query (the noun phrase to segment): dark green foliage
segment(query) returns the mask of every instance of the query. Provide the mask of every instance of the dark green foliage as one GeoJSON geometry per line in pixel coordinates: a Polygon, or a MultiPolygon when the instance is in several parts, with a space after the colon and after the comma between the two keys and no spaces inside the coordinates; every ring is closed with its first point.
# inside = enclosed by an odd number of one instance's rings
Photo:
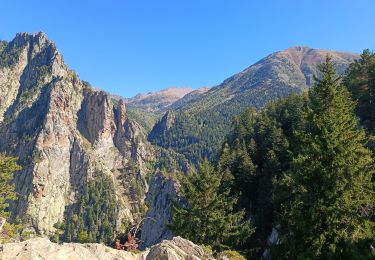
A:
{"type": "Polygon", "coordinates": [[[370,50],[365,50],[362,54],[360,59],[356,61],[350,65],[346,76],[344,82],[348,89],[351,93],[355,101],[357,101],[356,113],[361,119],[362,123],[371,133],[375,132],[375,65],[375,54],[369,51],[370,50]]]}
{"type": "MultiPolygon", "coordinates": [[[[151,142],[165,148],[170,148],[184,155],[195,164],[207,157],[211,162],[216,159],[226,135],[230,132],[230,123],[233,117],[243,112],[249,107],[253,107],[258,110],[262,109],[271,101],[275,101],[292,93],[301,93],[312,85],[311,79],[314,72],[316,73],[315,62],[324,52],[304,47],[297,47],[270,55],[241,72],[227,79],[221,84],[212,88],[207,92],[185,104],[177,110],[175,121],[170,127],[149,136],[151,142]],[[298,66],[292,57],[302,55],[298,66]]],[[[339,72],[343,72],[347,67],[347,62],[354,56],[333,53],[339,72]]]]}
{"type": "Polygon", "coordinates": [[[7,44],[6,42],[2,41],[0,43],[0,68],[2,67],[11,66],[15,64],[18,60],[22,50],[22,46],[17,43],[19,42],[12,41],[11,43],[7,44]]]}
{"type": "Polygon", "coordinates": [[[277,219],[279,225],[280,243],[275,250],[277,258],[324,259],[340,258],[347,257],[351,251],[352,256],[359,256],[359,252],[370,257],[370,244],[373,239],[374,225],[366,214],[365,209],[372,205],[375,201],[371,178],[374,173],[374,166],[370,151],[365,147],[366,141],[364,130],[358,129],[356,118],[354,114],[354,105],[346,89],[340,85],[333,66],[328,56],[326,62],[320,67],[323,76],[309,93],[310,103],[303,116],[306,121],[306,127],[295,132],[296,140],[291,167],[284,174],[277,186],[276,200],[278,204],[277,219]],[[362,247],[366,251],[355,251],[362,247]]]}
{"type": "MultiPolygon", "coordinates": [[[[253,238],[248,244],[248,252],[251,257],[257,256],[256,251],[262,253],[266,240],[272,229],[276,227],[280,233],[281,243],[271,250],[276,258],[305,259],[328,258],[365,259],[374,257],[375,252],[369,248],[374,242],[374,224],[371,220],[374,206],[374,194],[371,179],[374,173],[373,160],[369,151],[366,147],[366,139],[364,131],[360,130],[354,112],[355,104],[351,101],[349,93],[339,83],[329,59],[322,69],[323,78],[308,95],[294,95],[268,105],[261,113],[251,109],[233,119],[233,128],[223,146],[218,164],[220,171],[230,173],[226,181],[233,193],[240,196],[237,207],[246,209],[247,214],[254,220],[256,231],[253,238]]],[[[349,72],[346,81],[351,83],[354,88],[365,78],[366,86],[370,85],[372,75],[363,76],[364,65],[355,72],[349,72]],[[353,75],[359,79],[352,80],[353,75]]],[[[374,106],[372,101],[364,102],[364,96],[369,94],[370,90],[367,86],[364,93],[360,94],[358,100],[368,106],[374,106]]],[[[361,116],[358,108],[357,113],[361,116]]]]}
{"type": "Polygon", "coordinates": [[[262,108],[268,102],[287,95],[295,91],[300,91],[286,86],[281,86],[274,89],[266,89],[264,88],[254,89],[245,94],[236,96],[236,97],[223,103],[212,106],[212,103],[218,103],[214,96],[211,100],[206,100],[197,104],[192,104],[192,108],[181,111],[176,113],[175,121],[170,128],[156,135],[150,135],[149,140],[154,144],[167,148],[171,148],[177,152],[186,156],[186,158],[196,164],[204,158],[208,158],[211,161],[215,159],[222,143],[230,130],[230,124],[232,117],[244,111],[248,107],[262,108]]]}
{"type": "Polygon", "coordinates": [[[362,124],[365,128],[370,137],[369,143],[369,147],[375,152],[375,85],[375,54],[368,50],[364,50],[362,54],[360,59],[354,62],[350,65],[344,80],[344,84],[352,95],[353,99],[358,103],[355,110],[357,115],[360,119],[362,124]]]}
{"type": "Polygon", "coordinates": [[[0,41],[0,55],[1,53],[6,47],[8,43],[9,42],[4,41],[0,41]]]}
{"type": "Polygon", "coordinates": [[[200,164],[198,172],[189,172],[181,181],[181,195],[185,198],[187,203],[184,205],[175,204],[172,209],[173,220],[168,226],[176,235],[180,235],[196,243],[200,244],[211,245],[214,249],[241,248],[251,234],[250,223],[244,220],[244,211],[237,211],[233,209],[238,199],[231,195],[229,189],[223,186],[223,179],[224,175],[215,170],[213,166],[206,160],[200,164]]]}
{"type": "Polygon", "coordinates": [[[115,236],[115,230],[118,211],[115,193],[112,180],[107,176],[101,173],[100,173],[91,180],[88,183],[79,197],[77,203],[67,210],[66,220],[63,226],[65,230],[61,240],[68,242],[95,242],[99,243],[112,244],[115,236]]]}
{"type": "Polygon", "coordinates": [[[128,117],[136,122],[140,125],[145,129],[147,133],[151,131],[152,128],[155,124],[159,116],[154,114],[150,112],[147,112],[141,109],[135,108],[127,108],[127,109],[126,113],[128,117]]]}
{"type": "Polygon", "coordinates": [[[232,181],[225,182],[231,186],[231,190],[240,196],[238,207],[246,209],[248,215],[253,217],[256,229],[253,240],[248,247],[256,251],[265,245],[266,240],[271,231],[274,217],[274,207],[272,199],[274,192],[274,181],[281,176],[282,172],[288,169],[291,162],[291,147],[295,142],[292,133],[303,125],[299,115],[301,110],[305,105],[308,98],[304,95],[292,95],[275,103],[270,104],[261,112],[257,112],[253,109],[250,109],[240,115],[235,117],[233,121],[233,128],[226,141],[222,149],[218,163],[220,171],[230,173],[232,177],[232,181]]]}

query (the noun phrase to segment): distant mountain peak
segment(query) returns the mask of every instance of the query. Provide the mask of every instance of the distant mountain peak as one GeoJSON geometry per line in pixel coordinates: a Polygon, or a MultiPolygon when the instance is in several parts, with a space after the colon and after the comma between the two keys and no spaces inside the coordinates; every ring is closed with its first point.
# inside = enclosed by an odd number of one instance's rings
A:
{"type": "Polygon", "coordinates": [[[133,97],[126,100],[127,106],[130,107],[140,108],[147,111],[152,112],[163,112],[171,105],[189,93],[195,90],[190,87],[177,87],[173,86],[161,90],[156,92],[150,92],[146,94],[144,93],[140,93],[133,97]]]}

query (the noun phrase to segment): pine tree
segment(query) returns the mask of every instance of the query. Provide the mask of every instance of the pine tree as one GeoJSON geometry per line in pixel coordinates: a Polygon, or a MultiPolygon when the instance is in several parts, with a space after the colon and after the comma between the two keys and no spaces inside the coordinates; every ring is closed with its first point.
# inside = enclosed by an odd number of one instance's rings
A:
{"type": "Polygon", "coordinates": [[[374,194],[371,179],[374,173],[374,166],[370,151],[365,147],[366,141],[364,130],[358,128],[354,110],[355,105],[346,89],[340,85],[340,80],[336,75],[331,59],[327,57],[326,62],[319,68],[323,74],[321,81],[316,79],[316,84],[309,93],[310,99],[310,104],[305,114],[307,122],[306,130],[296,132],[296,136],[299,141],[293,159],[291,168],[284,176],[278,188],[278,193],[281,198],[287,193],[288,199],[282,203],[280,212],[278,212],[278,222],[280,226],[280,245],[275,249],[279,253],[278,258],[287,258],[310,259],[320,258],[325,259],[340,258],[352,253],[359,257],[359,251],[355,251],[354,247],[365,241],[368,243],[365,247],[369,256],[371,254],[370,243],[373,243],[373,224],[363,211],[374,203],[374,194]]]}
{"type": "Polygon", "coordinates": [[[215,170],[213,166],[205,159],[199,166],[198,172],[192,172],[188,174],[182,179],[180,191],[182,196],[186,199],[185,205],[181,205],[175,204],[172,209],[172,221],[168,226],[175,235],[180,235],[196,243],[201,244],[210,245],[215,249],[238,248],[245,243],[247,238],[251,235],[252,231],[248,221],[244,221],[244,211],[235,212],[234,207],[238,199],[231,196],[229,189],[222,185],[224,175],[215,170]]]}

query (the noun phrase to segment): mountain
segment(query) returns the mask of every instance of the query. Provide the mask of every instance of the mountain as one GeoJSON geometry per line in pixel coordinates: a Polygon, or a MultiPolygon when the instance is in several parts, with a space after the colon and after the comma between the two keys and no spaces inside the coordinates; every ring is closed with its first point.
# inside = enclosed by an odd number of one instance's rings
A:
{"type": "MultiPolygon", "coordinates": [[[[339,74],[344,73],[349,64],[355,59],[359,58],[359,55],[350,53],[323,50],[300,46],[296,46],[270,55],[261,60],[237,74],[227,79],[220,85],[211,89],[207,94],[200,98],[186,104],[183,108],[191,111],[198,110],[202,105],[205,108],[214,107],[220,104],[231,102],[232,103],[243,100],[253,106],[254,97],[263,93],[264,96],[269,95],[276,95],[269,92],[276,92],[282,96],[284,91],[289,92],[295,90],[302,90],[311,87],[314,81],[312,76],[316,75],[319,76],[318,64],[322,63],[327,55],[331,56],[336,65],[336,68],[339,74]]],[[[254,104],[258,107],[262,104],[254,104]]]]}
{"type": "Polygon", "coordinates": [[[125,100],[126,105],[130,108],[139,108],[149,112],[157,113],[165,111],[171,105],[177,101],[182,98],[187,94],[193,91],[193,89],[185,87],[186,88],[180,87],[182,88],[176,87],[170,87],[156,92],[152,92],[145,94],[141,93],[131,98],[125,100]]]}
{"type": "Polygon", "coordinates": [[[207,92],[210,88],[208,87],[203,87],[192,91],[176,101],[174,103],[170,105],[169,109],[174,110],[180,109],[181,108],[185,106],[189,103],[197,99],[207,92]]]}
{"type": "Polygon", "coordinates": [[[16,173],[14,182],[18,198],[10,205],[11,221],[24,223],[26,233],[55,237],[62,233],[62,241],[78,241],[82,236],[92,242],[111,243],[114,235],[122,232],[145,216],[158,221],[146,220],[141,234],[144,246],[150,246],[172,236],[164,226],[171,219],[170,206],[178,196],[178,184],[172,176],[181,171],[185,172],[193,168],[186,158],[195,163],[204,157],[214,158],[223,138],[229,131],[232,117],[250,106],[260,109],[267,103],[294,92],[304,91],[312,86],[312,75],[317,72],[316,66],[328,54],[332,56],[339,71],[344,72],[349,63],[358,56],[353,54],[313,49],[306,47],[295,47],[272,54],[213,88],[191,89],[167,89],[160,92],[141,95],[124,101],[92,87],[67,66],[56,46],[44,33],[19,33],[11,42],[0,41],[0,152],[18,157],[22,170],[16,173]]]}
{"type": "Polygon", "coordinates": [[[204,87],[194,90],[190,88],[184,88],[172,87],[170,88],[164,89],[158,92],[154,92],[146,94],[138,94],[134,97],[127,99],[117,95],[110,95],[113,101],[116,103],[121,99],[126,103],[128,116],[144,128],[148,132],[150,132],[155,124],[162,114],[168,110],[175,110],[196,99],[208,91],[209,87],[204,87]]]}
{"type": "Polygon", "coordinates": [[[113,232],[122,232],[144,214],[144,197],[150,184],[148,180],[157,168],[175,165],[172,153],[151,145],[147,141],[146,131],[136,122],[128,117],[123,100],[114,102],[108,94],[94,89],[78,77],[76,73],[68,68],[56,46],[44,33],[29,34],[20,32],[11,42],[0,42],[0,133],[0,151],[18,157],[22,170],[16,173],[14,181],[18,199],[11,205],[12,221],[22,222],[30,233],[53,236],[60,225],[65,225],[64,236],[65,241],[77,240],[78,230],[87,230],[90,241],[107,242],[113,232]],[[97,224],[95,231],[88,228],[89,219],[97,224]],[[104,211],[98,210],[86,211],[90,207],[107,209],[104,211]],[[163,158],[163,165],[157,158],[163,158]]]}
{"type": "Polygon", "coordinates": [[[276,100],[291,93],[304,91],[313,85],[313,75],[320,77],[316,66],[325,60],[326,55],[330,55],[335,63],[339,73],[344,73],[349,64],[355,59],[360,57],[356,54],[323,50],[297,46],[270,55],[239,73],[227,79],[221,84],[212,88],[198,97],[176,107],[173,123],[169,118],[168,128],[163,128],[164,122],[168,117],[161,118],[149,135],[148,140],[152,143],[165,148],[170,148],[185,155],[188,159],[195,163],[205,157],[214,159],[217,150],[230,128],[232,117],[248,107],[253,107],[260,109],[270,101],[276,100]]]}

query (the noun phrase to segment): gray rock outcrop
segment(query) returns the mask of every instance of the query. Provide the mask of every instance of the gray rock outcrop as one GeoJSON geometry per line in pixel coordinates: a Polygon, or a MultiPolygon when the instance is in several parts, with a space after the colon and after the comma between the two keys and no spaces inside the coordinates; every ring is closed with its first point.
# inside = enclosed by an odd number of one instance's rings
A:
{"type": "Polygon", "coordinates": [[[15,180],[17,199],[11,206],[14,218],[20,220],[37,233],[49,235],[55,232],[54,224],[63,221],[67,208],[74,203],[89,180],[98,172],[108,175],[112,178],[116,194],[116,198],[119,215],[116,227],[122,227],[121,222],[128,223],[139,217],[147,185],[145,177],[151,170],[148,162],[153,159],[153,147],[148,144],[142,128],[136,123],[126,118],[125,104],[114,105],[111,98],[105,92],[97,91],[79,79],[75,72],[66,66],[61,55],[52,41],[48,40],[44,33],[29,34],[20,33],[0,51],[0,114],[0,152],[4,152],[18,157],[23,169],[15,174],[15,180]],[[128,183],[135,178],[142,191],[137,193],[130,189],[128,183]],[[124,170],[131,163],[137,165],[137,172],[128,173],[124,170]]]}
{"type": "Polygon", "coordinates": [[[165,239],[169,239],[173,237],[172,233],[166,228],[167,222],[171,221],[171,208],[173,201],[177,201],[180,200],[177,193],[179,185],[176,181],[169,177],[164,176],[162,173],[156,173],[151,180],[149,190],[145,199],[146,203],[149,207],[145,217],[146,217],[141,234],[141,248],[145,248],[157,243],[165,239]]]}
{"type": "Polygon", "coordinates": [[[0,259],[5,260],[68,260],[92,260],[96,259],[111,260],[178,260],[209,259],[214,259],[210,255],[206,255],[202,248],[189,241],[180,237],[176,237],[171,240],[166,240],[145,251],[136,254],[129,252],[117,250],[100,244],[96,244],[92,243],[86,244],[70,243],[58,244],[50,242],[47,238],[36,238],[17,243],[11,243],[0,245],[0,259]]]}

